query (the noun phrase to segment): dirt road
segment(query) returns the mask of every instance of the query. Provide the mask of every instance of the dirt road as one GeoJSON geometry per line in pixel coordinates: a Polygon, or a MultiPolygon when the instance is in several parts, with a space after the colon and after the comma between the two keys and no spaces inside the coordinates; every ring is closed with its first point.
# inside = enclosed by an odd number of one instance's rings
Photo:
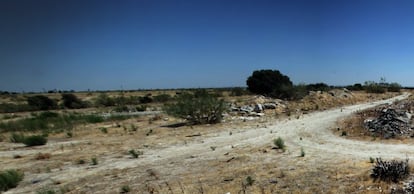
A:
{"type": "MultiPolygon", "coordinates": [[[[79,188],[84,187],[89,177],[99,176],[112,171],[130,170],[123,172],[128,179],[148,176],[148,169],[154,169],[166,179],[193,173],[204,172],[211,168],[206,162],[216,160],[225,160],[231,152],[261,148],[272,145],[272,140],[278,137],[284,138],[287,147],[286,158],[299,156],[302,147],[306,152],[308,162],[316,163],[341,158],[349,160],[366,160],[370,157],[395,158],[414,158],[414,145],[395,145],[378,142],[366,142],[346,139],[332,133],[331,129],[338,119],[348,116],[356,111],[373,107],[381,104],[388,103],[406,98],[410,94],[403,95],[386,100],[350,106],[306,114],[296,118],[279,120],[272,124],[267,123],[267,127],[247,129],[231,129],[192,138],[188,141],[171,145],[161,145],[157,148],[144,150],[144,154],[138,160],[127,159],[119,157],[119,153],[113,153],[99,159],[99,165],[90,168],[80,167],[69,164],[57,171],[37,174],[28,174],[25,178],[25,182],[18,187],[5,193],[29,193],[33,191],[32,184],[33,180],[43,180],[38,186],[50,184],[51,180],[67,184],[76,183],[79,188]]],[[[106,187],[109,183],[94,183],[97,189],[106,187]]],[[[13,156],[15,151],[3,151],[2,156],[13,156]]],[[[25,154],[21,149],[17,154],[25,154]]],[[[103,193],[112,193],[110,190],[103,193]]]]}

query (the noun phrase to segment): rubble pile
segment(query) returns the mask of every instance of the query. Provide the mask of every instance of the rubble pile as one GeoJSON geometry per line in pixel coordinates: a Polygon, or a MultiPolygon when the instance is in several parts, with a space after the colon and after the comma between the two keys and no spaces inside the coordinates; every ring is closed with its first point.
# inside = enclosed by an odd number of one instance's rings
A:
{"type": "Polygon", "coordinates": [[[386,139],[391,138],[398,136],[412,136],[413,130],[411,123],[411,119],[412,115],[408,112],[404,110],[389,108],[384,108],[380,113],[379,117],[372,119],[368,119],[364,121],[365,128],[372,134],[381,136],[386,139]]]}
{"type": "Polygon", "coordinates": [[[230,106],[230,111],[234,114],[243,116],[247,116],[260,117],[265,115],[265,110],[271,109],[277,111],[283,111],[286,107],[282,100],[278,99],[267,98],[263,96],[256,96],[252,99],[251,99],[247,105],[239,105],[236,103],[232,103],[230,106]]]}

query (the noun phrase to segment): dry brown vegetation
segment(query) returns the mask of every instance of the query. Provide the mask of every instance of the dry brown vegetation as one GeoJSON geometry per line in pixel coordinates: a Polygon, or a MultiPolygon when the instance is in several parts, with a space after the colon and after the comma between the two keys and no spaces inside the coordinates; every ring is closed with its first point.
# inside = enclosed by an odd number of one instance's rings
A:
{"type": "MultiPolygon", "coordinates": [[[[62,193],[119,193],[122,186],[126,185],[131,189],[130,193],[303,193],[375,193],[388,191],[397,185],[381,182],[373,182],[369,175],[372,165],[369,161],[369,156],[362,158],[352,156],[348,157],[334,151],[322,155],[318,148],[304,147],[305,157],[300,157],[301,147],[295,143],[311,138],[312,134],[304,133],[294,141],[286,137],[287,151],[274,150],[272,140],[280,135],[283,139],[286,135],[278,132],[279,128],[271,128],[273,124],[297,120],[312,111],[327,110],[337,107],[389,98],[398,93],[368,94],[364,92],[355,92],[348,96],[334,96],[326,92],[313,94],[299,101],[285,102],[286,109],[266,110],[266,115],[252,120],[241,120],[235,114],[224,118],[224,122],[216,125],[207,125],[172,127],[165,127],[183,121],[163,114],[140,116],[121,121],[107,121],[102,123],[77,125],[72,131],[71,138],[65,132],[49,134],[47,145],[36,147],[26,147],[22,144],[11,143],[8,139],[11,133],[2,133],[0,145],[0,165],[5,169],[19,169],[25,173],[24,179],[17,188],[7,191],[11,193],[31,193],[46,187],[62,193]],[[271,136],[256,140],[245,139],[250,133],[254,134],[255,130],[264,131],[271,136]],[[130,157],[129,150],[135,150],[144,153],[137,158],[130,157]],[[227,145],[214,141],[229,137],[233,138],[227,145]],[[97,158],[97,165],[91,165],[92,158],[97,158]],[[100,129],[106,128],[106,134],[100,129]]],[[[226,101],[242,104],[251,104],[258,98],[250,95],[234,97],[224,91],[223,95],[226,101]]],[[[339,127],[348,131],[348,138],[359,138],[360,132],[353,125],[361,120],[349,120],[339,127]]],[[[97,97],[98,93],[77,93],[76,95],[83,100],[91,100],[97,97]]],[[[31,113],[18,113],[16,118],[3,119],[6,114],[0,115],[0,121],[7,121],[27,116],[31,113]]],[[[107,111],[92,108],[75,111],[92,112],[107,111]]],[[[123,95],[146,95],[149,91],[138,93],[126,93],[123,95]]],[[[47,94],[50,98],[59,99],[61,94],[47,94]]],[[[154,103],[148,106],[158,110],[162,105],[154,103]]],[[[167,92],[165,91],[150,91],[154,95],[167,92]]],[[[119,92],[113,92],[109,96],[118,96],[119,92]]],[[[173,95],[177,91],[167,91],[173,95]]],[[[16,101],[7,97],[6,101],[16,101]]]]}

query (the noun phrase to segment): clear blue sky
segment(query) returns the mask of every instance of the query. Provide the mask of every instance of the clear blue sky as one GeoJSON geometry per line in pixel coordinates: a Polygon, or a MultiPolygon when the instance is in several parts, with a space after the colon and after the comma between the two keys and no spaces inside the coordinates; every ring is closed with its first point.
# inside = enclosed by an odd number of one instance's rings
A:
{"type": "Polygon", "coordinates": [[[390,82],[398,82],[405,86],[414,86],[414,1],[406,0],[287,0],[281,1],[207,0],[203,1],[193,0],[184,1],[176,0],[124,0],[120,1],[90,0],[0,0],[0,90],[15,91],[37,91],[54,89],[69,90],[95,90],[118,89],[210,87],[245,86],[247,77],[256,69],[276,69],[289,76],[294,83],[310,83],[323,82],[333,85],[345,85],[370,80],[379,81],[380,77],[384,77],[390,82]]]}

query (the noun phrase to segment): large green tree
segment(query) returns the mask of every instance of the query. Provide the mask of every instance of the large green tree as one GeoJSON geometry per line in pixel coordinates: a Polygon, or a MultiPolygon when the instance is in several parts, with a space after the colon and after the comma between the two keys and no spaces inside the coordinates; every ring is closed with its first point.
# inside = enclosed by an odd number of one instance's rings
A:
{"type": "Polygon", "coordinates": [[[293,84],[288,76],[284,75],[277,70],[256,70],[249,78],[248,76],[247,82],[248,90],[253,93],[258,94],[280,98],[290,98],[291,96],[293,84]]]}

